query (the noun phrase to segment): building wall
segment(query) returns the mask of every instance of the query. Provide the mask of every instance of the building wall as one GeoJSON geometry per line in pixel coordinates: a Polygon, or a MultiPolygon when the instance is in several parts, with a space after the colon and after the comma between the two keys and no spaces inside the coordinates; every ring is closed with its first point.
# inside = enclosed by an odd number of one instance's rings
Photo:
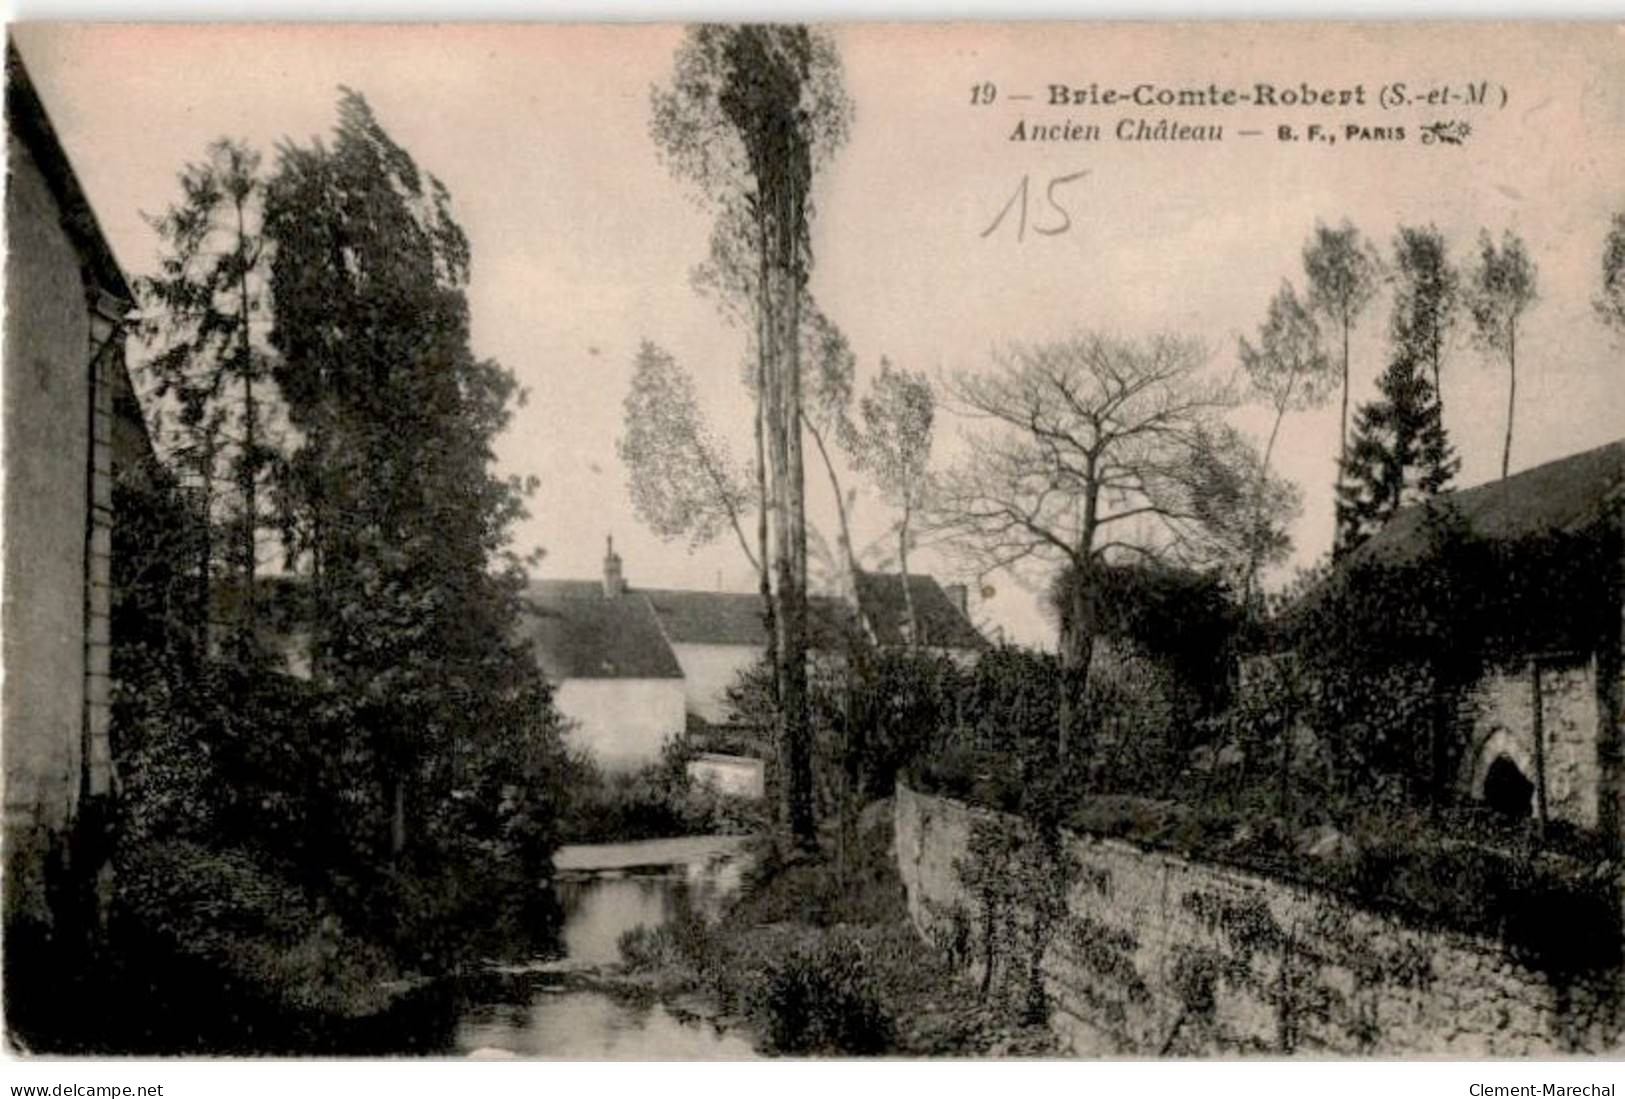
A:
{"type": "Polygon", "coordinates": [[[602,767],[617,770],[631,770],[657,759],[664,741],[685,729],[684,691],[681,679],[567,679],[555,686],[554,703],[562,714],[577,724],[567,740],[572,746],[587,746],[602,767]]]}
{"type": "Polygon", "coordinates": [[[762,798],[765,794],[765,764],[763,760],[748,757],[710,753],[702,753],[687,764],[688,777],[697,785],[707,785],[722,793],[745,798],[762,798]]]}
{"type": "MultiPolygon", "coordinates": [[[[1081,870],[1041,967],[1054,1030],[1079,1054],[1145,1056],[1239,1054],[1525,1057],[1570,1053],[1617,1053],[1621,1047],[1620,972],[1575,974],[1562,981],[1517,962],[1496,943],[1410,925],[1312,889],[1147,850],[1119,841],[1066,834],[1063,843],[1081,870]]],[[[1008,825],[1010,818],[899,787],[895,801],[896,855],[913,923],[930,942],[953,943],[977,902],[960,879],[977,821],[1008,825]]]]}
{"type": "MultiPolygon", "coordinates": [[[[4,722],[5,836],[8,854],[7,904],[44,905],[38,883],[45,839],[64,830],[74,815],[80,780],[86,697],[86,585],[87,463],[90,441],[90,320],[77,254],[63,230],[52,192],[26,148],[13,137],[7,140],[11,175],[7,189],[6,324],[4,362],[4,683],[0,698],[4,722]]],[[[93,658],[105,673],[105,631],[93,658]]]]}
{"type": "Polygon", "coordinates": [[[762,658],[765,651],[761,646],[685,644],[672,644],[672,650],[684,674],[684,695],[688,712],[695,714],[714,724],[726,724],[729,720],[725,691],[736,682],[740,674],[762,658]]]}
{"type": "MultiPolygon", "coordinates": [[[[1566,821],[1584,828],[1596,828],[1599,823],[1598,689],[1596,660],[1578,657],[1542,660],[1540,675],[1548,815],[1550,819],[1566,821]]],[[[1469,739],[1460,774],[1461,789],[1471,797],[1482,797],[1484,777],[1496,757],[1505,754],[1532,783],[1535,779],[1534,702],[1528,665],[1514,672],[1494,671],[1485,675],[1466,698],[1469,739]]]]}

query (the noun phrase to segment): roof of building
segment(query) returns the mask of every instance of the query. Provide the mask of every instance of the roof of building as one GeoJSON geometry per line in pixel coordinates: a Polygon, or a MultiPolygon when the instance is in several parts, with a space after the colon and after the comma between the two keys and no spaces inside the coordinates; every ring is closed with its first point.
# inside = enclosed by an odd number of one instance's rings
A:
{"type": "Polygon", "coordinates": [[[929,648],[983,650],[989,644],[935,579],[929,575],[907,574],[907,599],[901,575],[890,573],[858,572],[855,578],[858,600],[876,642],[886,646],[907,644],[908,602],[912,602],[920,631],[919,644],[929,648]]]}
{"type": "Polygon", "coordinates": [[[14,43],[8,43],[6,50],[6,115],[9,128],[24,143],[51,189],[61,213],[63,225],[82,261],[88,284],[129,306],[135,298],[91,207],[14,43]]]}
{"type": "Polygon", "coordinates": [[[655,589],[643,593],[650,601],[670,641],[677,644],[765,645],[765,627],[762,597],[758,594],[655,589]]]}
{"type": "Polygon", "coordinates": [[[608,598],[599,584],[579,581],[549,581],[531,584],[525,592],[528,611],[522,618],[521,632],[532,643],[544,672],[552,679],[681,679],[683,674],[645,592],[631,591],[608,598]]]}
{"type": "MultiPolygon", "coordinates": [[[[531,608],[522,627],[536,648],[544,669],[552,678],[668,678],[682,675],[671,647],[675,645],[766,646],[767,636],[760,594],[630,588],[608,597],[600,580],[549,580],[530,583],[525,592],[531,608]]],[[[932,648],[982,650],[988,645],[932,576],[910,575],[909,588],[921,624],[922,644],[932,648]]],[[[885,646],[905,644],[906,607],[900,579],[896,575],[859,573],[856,586],[859,600],[876,642],[885,646]]],[[[851,611],[841,599],[815,595],[809,599],[809,640],[814,649],[839,650],[844,635],[854,627],[851,611]]]]}
{"type": "MultiPolygon", "coordinates": [[[[1604,516],[1625,491],[1625,438],[1599,447],[1527,469],[1508,478],[1439,495],[1431,504],[1435,508],[1448,507],[1463,519],[1472,533],[1491,540],[1512,541],[1549,533],[1575,533],[1586,530],[1604,516]]],[[[1403,562],[1421,556],[1426,547],[1428,505],[1416,505],[1400,511],[1352,557],[1403,562]]]]}

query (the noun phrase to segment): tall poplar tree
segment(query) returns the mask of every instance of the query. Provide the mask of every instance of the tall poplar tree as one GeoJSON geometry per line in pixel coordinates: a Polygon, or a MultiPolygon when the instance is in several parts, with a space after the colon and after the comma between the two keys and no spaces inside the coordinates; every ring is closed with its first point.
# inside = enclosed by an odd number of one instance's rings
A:
{"type": "MultiPolygon", "coordinates": [[[[289,462],[287,491],[301,568],[312,580],[315,682],[334,706],[343,741],[332,746],[350,773],[353,845],[364,862],[387,861],[400,873],[520,874],[537,884],[549,854],[549,770],[558,760],[557,728],[547,688],[533,657],[515,639],[523,573],[507,542],[529,485],[493,475],[493,445],[519,393],[511,373],[471,352],[466,291],[471,256],[445,188],[387,136],[362,96],[345,89],[331,143],[283,144],[266,199],[266,234],[276,245],[271,270],[276,317],[271,339],[283,357],[275,374],[302,440],[289,462]]],[[[471,891],[423,890],[409,896],[427,905],[473,902],[471,891]]]]}
{"type": "MultiPolygon", "coordinates": [[[[1287,412],[1313,409],[1323,404],[1336,382],[1333,364],[1323,351],[1318,326],[1290,283],[1284,283],[1272,299],[1264,323],[1260,326],[1256,344],[1242,337],[1238,343],[1238,356],[1254,393],[1268,402],[1275,415],[1259,467],[1251,507],[1259,513],[1257,529],[1261,537],[1266,536],[1271,526],[1262,518],[1272,510],[1266,506],[1270,464],[1281,425],[1287,412]]],[[[1249,549],[1242,587],[1243,603],[1248,605],[1268,546],[1262,542],[1249,549]]]]}
{"type": "Polygon", "coordinates": [[[1460,276],[1449,260],[1446,243],[1438,229],[1431,225],[1424,227],[1400,227],[1394,242],[1394,265],[1395,286],[1391,330],[1391,341],[1406,348],[1405,354],[1430,371],[1434,400],[1442,407],[1442,366],[1459,307],[1460,276]]]}
{"type": "Polygon", "coordinates": [[[1341,401],[1338,464],[1339,476],[1347,460],[1350,383],[1350,337],[1355,325],[1375,294],[1381,275],[1381,264],[1375,250],[1349,221],[1345,220],[1337,230],[1317,223],[1312,238],[1303,250],[1303,264],[1308,283],[1308,307],[1313,314],[1328,321],[1341,338],[1341,401]]]}
{"type": "Polygon", "coordinates": [[[766,496],[770,502],[773,615],[779,702],[779,740],[783,822],[794,844],[808,848],[816,842],[806,664],[807,644],[805,484],[802,442],[801,310],[811,265],[810,229],[814,172],[844,140],[851,112],[841,83],[839,59],[831,40],[802,26],[704,25],[692,27],[677,52],[671,86],[654,94],[652,135],[674,174],[695,184],[723,222],[739,226],[756,265],[754,310],[766,496]]]}
{"type": "Polygon", "coordinates": [[[909,577],[908,555],[916,519],[926,505],[935,412],[935,393],[924,374],[896,367],[883,357],[880,371],[860,403],[863,431],[857,447],[860,465],[874,478],[884,500],[898,511],[897,533],[898,567],[909,628],[909,644],[917,649],[923,642],[909,577]]]}
{"type": "Polygon", "coordinates": [[[1508,231],[1498,248],[1486,230],[1480,234],[1479,255],[1470,275],[1465,295],[1467,308],[1475,326],[1474,337],[1479,346],[1505,359],[1509,373],[1508,402],[1501,471],[1502,480],[1509,474],[1517,384],[1517,358],[1519,325],[1523,314],[1537,298],[1535,265],[1529,257],[1522,240],[1508,231]]]}

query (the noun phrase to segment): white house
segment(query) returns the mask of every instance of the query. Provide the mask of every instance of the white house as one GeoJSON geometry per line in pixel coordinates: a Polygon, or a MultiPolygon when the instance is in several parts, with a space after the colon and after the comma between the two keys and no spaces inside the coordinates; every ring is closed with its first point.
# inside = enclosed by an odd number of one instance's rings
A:
{"type": "MultiPolygon", "coordinates": [[[[726,725],[730,720],[726,692],[741,673],[763,657],[767,644],[762,604],[759,594],[633,588],[626,583],[620,558],[609,545],[602,580],[543,580],[528,587],[525,630],[553,687],[559,711],[577,724],[578,736],[606,767],[631,768],[655,759],[665,738],[688,728],[726,725]]],[[[885,647],[906,644],[908,619],[901,578],[894,574],[859,573],[848,586],[852,600],[814,596],[810,606],[813,647],[834,647],[834,623],[855,623],[872,643],[885,647]]],[[[971,660],[988,645],[965,614],[963,586],[945,589],[929,576],[909,575],[908,585],[925,648],[971,660]]]]}
{"type": "Polygon", "coordinates": [[[605,768],[630,769],[657,758],[664,739],[685,731],[686,710],[684,673],[645,593],[628,591],[621,573],[619,558],[611,547],[606,557],[603,581],[534,581],[526,592],[527,611],[523,627],[555,692],[555,703],[562,714],[576,722],[580,736],[605,768]]]}

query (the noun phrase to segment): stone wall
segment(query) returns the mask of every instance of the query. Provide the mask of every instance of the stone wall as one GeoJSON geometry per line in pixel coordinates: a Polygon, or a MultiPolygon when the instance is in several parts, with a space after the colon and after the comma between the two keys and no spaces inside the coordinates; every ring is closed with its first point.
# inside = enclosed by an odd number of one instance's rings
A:
{"type": "MultiPolygon", "coordinates": [[[[1593,830],[1599,826],[1599,765],[1598,746],[1599,698],[1596,659],[1577,655],[1570,657],[1546,657],[1540,663],[1541,720],[1548,817],[1593,830]]],[[[1469,740],[1463,757],[1460,782],[1465,794],[1482,799],[1485,777],[1496,758],[1506,756],[1532,783],[1536,781],[1535,712],[1531,667],[1527,665],[1515,671],[1498,670],[1487,673],[1466,696],[1464,708],[1469,740]]]]}
{"type": "MultiPolygon", "coordinates": [[[[1500,1057],[1616,1052],[1622,1048],[1619,973],[1560,981],[1515,962],[1495,943],[1441,931],[1419,929],[1315,890],[1098,838],[1066,835],[1063,842],[1078,871],[1041,963],[1052,1028],[1079,1053],[1149,1056],[1256,1054],[1500,1057]]],[[[914,924],[928,940],[962,952],[979,974],[979,947],[966,948],[986,899],[964,888],[962,871],[976,826],[1021,827],[998,814],[899,787],[895,803],[897,858],[914,924]]],[[[1015,912],[1013,942],[1033,922],[1015,912]]]]}

